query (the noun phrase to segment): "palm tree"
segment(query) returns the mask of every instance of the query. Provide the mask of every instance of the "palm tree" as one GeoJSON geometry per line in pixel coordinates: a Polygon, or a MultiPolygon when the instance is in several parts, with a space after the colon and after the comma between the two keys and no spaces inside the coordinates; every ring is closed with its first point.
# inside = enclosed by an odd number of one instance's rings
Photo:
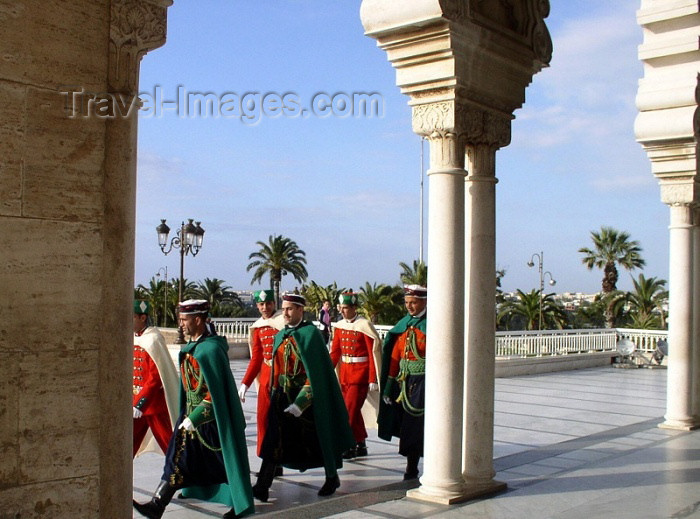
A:
{"type": "MultiPolygon", "coordinates": [[[[176,311],[178,303],[178,289],[179,279],[175,278],[170,280],[166,298],[165,285],[165,281],[152,277],[149,281],[148,287],[140,283],[134,290],[134,298],[148,301],[153,308],[153,319],[154,324],[160,324],[163,320],[163,313],[164,299],[166,299],[165,317],[164,326],[167,326],[168,322],[176,323],[177,319],[176,315],[176,311]]],[[[185,300],[196,297],[195,284],[185,278],[183,281],[183,300],[185,300]]]]}
{"type": "Polygon", "coordinates": [[[423,286],[427,286],[427,267],[425,263],[419,260],[414,260],[412,267],[401,261],[399,264],[403,271],[400,275],[401,282],[408,285],[415,284],[423,286]]]}
{"type": "Polygon", "coordinates": [[[394,324],[404,313],[402,301],[403,295],[403,287],[365,282],[365,286],[360,288],[359,296],[360,302],[360,312],[374,324],[394,324]]]}
{"type": "Polygon", "coordinates": [[[152,322],[156,325],[163,323],[164,302],[165,290],[165,281],[152,277],[149,281],[148,287],[140,283],[135,289],[134,294],[134,299],[144,300],[149,302],[152,308],[150,317],[152,318],[152,322]]]}
{"type": "Polygon", "coordinates": [[[331,302],[330,312],[332,321],[337,317],[336,306],[338,302],[340,294],[347,291],[347,289],[338,287],[336,282],[324,287],[312,280],[308,285],[303,285],[300,291],[305,298],[307,303],[307,309],[316,316],[318,315],[322,306],[324,301],[327,300],[331,302]]]}
{"type": "Polygon", "coordinates": [[[299,248],[295,241],[280,235],[270,235],[267,244],[261,241],[255,242],[261,249],[249,255],[249,259],[255,259],[247,266],[246,271],[255,270],[250,283],[260,282],[265,274],[270,274],[270,286],[274,290],[276,299],[279,303],[280,283],[284,275],[290,274],[298,281],[302,283],[307,279],[308,273],[305,267],[306,263],[305,252],[299,248]]]}
{"type": "Polygon", "coordinates": [[[627,299],[630,309],[631,325],[636,328],[645,329],[659,328],[666,329],[664,306],[668,300],[668,291],[665,291],[666,281],[655,277],[647,278],[640,273],[637,280],[632,279],[634,286],[634,291],[627,294],[627,299]]]}
{"type": "Polygon", "coordinates": [[[614,291],[619,277],[617,267],[619,265],[628,270],[644,267],[645,261],[640,257],[641,248],[638,242],[629,240],[630,236],[627,232],[621,232],[609,227],[602,226],[600,233],[591,232],[594,248],[592,249],[585,247],[578,250],[585,256],[582,260],[589,270],[595,267],[604,269],[604,276],[602,282],[602,291],[606,293],[614,291]]]}
{"type": "Polygon", "coordinates": [[[496,269],[496,303],[498,304],[504,301],[501,281],[503,277],[507,274],[505,269],[496,269]]]}
{"type": "Polygon", "coordinates": [[[217,278],[205,278],[203,282],[198,282],[195,291],[195,296],[199,299],[204,299],[208,301],[210,305],[210,312],[213,317],[220,317],[229,316],[235,307],[242,307],[243,304],[237,293],[233,292],[230,286],[225,285],[225,281],[217,278]]]}
{"type": "MultiPolygon", "coordinates": [[[[643,267],[645,262],[640,255],[641,249],[638,242],[634,240],[630,241],[630,235],[626,232],[621,232],[609,227],[602,226],[600,232],[591,232],[594,248],[583,247],[578,251],[584,255],[582,261],[589,270],[595,267],[603,269],[602,292],[607,294],[617,289],[618,274],[617,265],[629,270],[643,267]]],[[[605,314],[606,327],[614,327],[614,318],[607,308],[605,314]]]]}
{"type": "Polygon", "coordinates": [[[538,326],[540,315],[540,290],[533,289],[530,293],[525,293],[521,290],[517,290],[517,298],[506,301],[501,305],[497,317],[498,322],[504,321],[507,327],[512,321],[517,321],[520,316],[525,322],[525,329],[532,330],[540,328],[545,329],[549,326],[562,329],[566,323],[567,319],[566,314],[562,306],[554,300],[554,294],[547,294],[542,297],[542,327],[538,326]]]}

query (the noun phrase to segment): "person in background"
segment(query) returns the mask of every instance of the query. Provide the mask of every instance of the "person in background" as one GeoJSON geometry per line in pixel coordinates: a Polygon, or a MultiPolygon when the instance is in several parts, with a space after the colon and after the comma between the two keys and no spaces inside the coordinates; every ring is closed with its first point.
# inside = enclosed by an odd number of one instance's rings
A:
{"type": "Polygon", "coordinates": [[[330,301],[324,300],[322,307],[319,313],[319,321],[321,325],[321,331],[325,344],[327,345],[330,338],[331,321],[330,308],[330,301]]]}

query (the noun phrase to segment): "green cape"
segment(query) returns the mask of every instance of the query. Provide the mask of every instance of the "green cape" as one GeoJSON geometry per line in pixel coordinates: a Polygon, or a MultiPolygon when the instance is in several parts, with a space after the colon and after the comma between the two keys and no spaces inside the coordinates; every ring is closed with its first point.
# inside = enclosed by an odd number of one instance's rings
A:
{"type": "MultiPolygon", "coordinates": [[[[412,317],[409,313],[405,316],[391,329],[387,333],[385,337],[382,353],[382,361],[380,381],[380,395],[382,395],[387,383],[388,376],[391,360],[391,356],[395,340],[411,325],[426,334],[426,314],[424,313],[420,318],[412,317]]],[[[393,405],[388,405],[380,398],[379,411],[377,420],[378,426],[378,436],[384,440],[391,441],[393,436],[399,436],[399,428],[400,424],[393,405]]]]}
{"type": "MultiPolygon", "coordinates": [[[[195,342],[191,341],[183,346],[179,354],[179,364],[181,365],[186,354],[194,352],[193,356],[198,363],[211,396],[217,426],[221,443],[228,484],[187,487],[183,492],[184,496],[222,503],[234,507],[236,514],[254,513],[254,507],[250,477],[250,472],[245,434],[245,420],[234,380],[229,367],[228,346],[226,339],[221,336],[207,336],[195,342]]],[[[186,401],[184,389],[180,383],[180,414],[184,413],[186,401]]]]}
{"type": "Polygon", "coordinates": [[[353,447],[355,442],[349,423],[349,419],[336,374],[322,336],[318,329],[310,321],[302,321],[300,325],[294,328],[285,328],[275,335],[273,350],[273,357],[284,339],[290,336],[295,340],[311,386],[313,398],[312,403],[314,409],[315,425],[324,460],[324,467],[332,472],[343,466],[342,453],[353,447]]]}

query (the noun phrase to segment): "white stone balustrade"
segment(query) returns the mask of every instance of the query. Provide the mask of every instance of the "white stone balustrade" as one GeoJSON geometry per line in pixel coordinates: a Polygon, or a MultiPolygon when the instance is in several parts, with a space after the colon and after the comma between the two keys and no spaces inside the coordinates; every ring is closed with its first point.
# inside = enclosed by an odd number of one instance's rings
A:
{"type": "MultiPolygon", "coordinates": [[[[627,339],[634,343],[638,352],[650,353],[655,351],[659,340],[667,340],[669,333],[665,330],[652,330],[616,328],[612,329],[581,329],[526,331],[496,331],[495,354],[496,358],[533,357],[533,356],[579,354],[595,352],[615,351],[618,340],[627,339]]],[[[250,325],[257,319],[253,318],[213,318],[212,322],[217,333],[233,341],[247,341],[250,325]]],[[[381,340],[392,326],[386,325],[375,325],[381,340]]]]}

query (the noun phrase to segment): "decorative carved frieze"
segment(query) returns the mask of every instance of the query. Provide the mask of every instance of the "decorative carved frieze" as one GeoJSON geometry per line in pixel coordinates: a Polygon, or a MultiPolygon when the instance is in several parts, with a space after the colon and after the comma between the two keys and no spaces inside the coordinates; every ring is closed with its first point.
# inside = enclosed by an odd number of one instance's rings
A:
{"type": "Polygon", "coordinates": [[[457,135],[464,144],[486,144],[495,148],[499,148],[508,145],[510,141],[511,131],[510,118],[505,116],[464,103],[459,103],[455,101],[443,101],[439,102],[417,105],[413,106],[412,119],[412,126],[415,133],[428,137],[434,134],[443,135],[450,133],[457,135]]]}
{"type": "Polygon", "coordinates": [[[172,4],[172,0],[112,0],[111,6],[110,37],[109,87],[111,92],[119,92],[133,95],[137,92],[140,60],[149,51],[163,45],[166,39],[167,25],[167,8],[172,4]]]}

